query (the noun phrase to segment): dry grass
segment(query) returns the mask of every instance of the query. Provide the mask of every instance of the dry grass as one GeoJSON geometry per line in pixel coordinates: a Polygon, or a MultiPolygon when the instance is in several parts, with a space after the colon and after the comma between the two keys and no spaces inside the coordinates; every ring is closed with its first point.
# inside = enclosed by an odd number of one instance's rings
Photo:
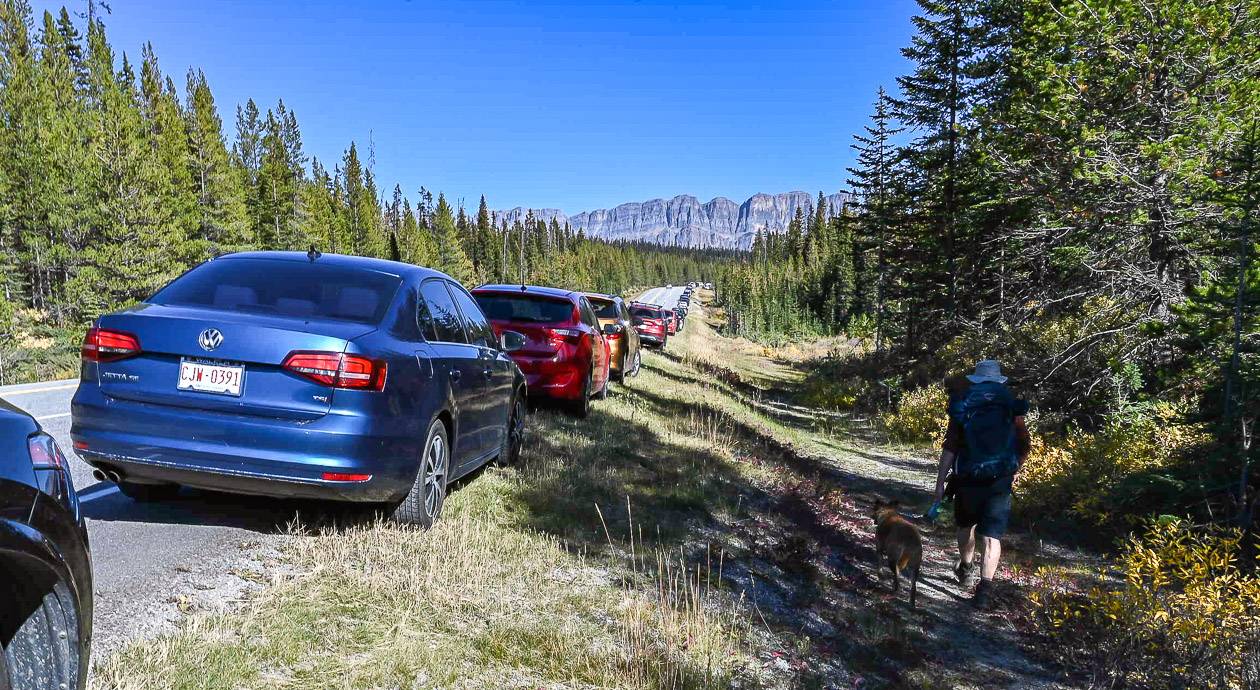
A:
{"type": "Polygon", "coordinates": [[[739,607],[710,589],[708,573],[686,569],[657,548],[633,553],[627,564],[606,562],[572,552],[555,536],[512,528],[506,503],[493,500],[513,483],[506,471],[479,478],[478,497],[469,488],[452,497],[450,514],[433,530],[422,532],[379,523],[325,530],[313,536],[294,535],[287,548],[287,565],[300,574],[275,581],[241,611],[190,618],[179,633],[127,649],[96,670],[95,688],[327,688],[429,687],[704,688],[729,687],[744,664],[739,607]]]}

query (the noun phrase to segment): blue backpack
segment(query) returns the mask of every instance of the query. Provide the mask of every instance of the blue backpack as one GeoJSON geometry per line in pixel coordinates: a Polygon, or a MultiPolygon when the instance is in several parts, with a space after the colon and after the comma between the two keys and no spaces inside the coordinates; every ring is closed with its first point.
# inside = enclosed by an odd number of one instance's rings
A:
{"type": "Polygon", "coordinates": [[[950,415],[963,429],[966,447],[956,460],[955,472],[961,479],[981,482],[985,482],[1015,475],[1019,468],[1015,444],[1014,416],[1025,411],[1025,403],[1015,399],[1005,385],[994,382],[972,384],[966,394],[950,404],[950,415]]]}

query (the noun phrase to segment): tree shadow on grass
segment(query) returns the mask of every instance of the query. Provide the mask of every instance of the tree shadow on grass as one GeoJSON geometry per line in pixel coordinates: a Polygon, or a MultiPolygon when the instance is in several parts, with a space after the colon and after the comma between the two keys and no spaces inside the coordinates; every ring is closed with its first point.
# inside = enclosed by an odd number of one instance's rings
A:
{"type": "MultiPolygon", "coordinates": [[[[693,566],[722,558],[722,585],[742,595],[757,611],[748,615],[793,639],[808,639],[838,654],[833,659],[871,657],[866,671],[880,676],[884,655],[896,655],[900,673],[927,663],[927,656],[912,654],[918,633],[902,626],[896,637],[881,638],[889,648],[874,653],[863,639],[849,636],[851,610],[829,605],[838,596],[867,600],[878,585],[861,564],[874,559],[866,494],[888,496],[887,485],[840,471],[801,455],[707,405],[698,405],[640,388],[628,394],[653,414],[631,422],[596,410],[583,422],[543,410],[535,418],[521,472],[513,491],[523,525],[554,535],[577,550],[625,554],[633,543],[642,556],[645,547],[683,554],[693,566]],[[677,432],[655,427],[648,419],[684,420],[697,415],[718,415],[736,443],[739,460],[733,461],[724,450],[707,450],[675,440],[677,432]],[[838,486],[858,501],[846,511],[820,510],[813,486],[838,486]],[[757,462],[788,481],[788,486],[756,484],[736,462],[757,462]],[[792,478],[806,479],[793,487],[792,478]]],[[[903,617],[904,602],[889,609],[893,617],[903,617]]]]}

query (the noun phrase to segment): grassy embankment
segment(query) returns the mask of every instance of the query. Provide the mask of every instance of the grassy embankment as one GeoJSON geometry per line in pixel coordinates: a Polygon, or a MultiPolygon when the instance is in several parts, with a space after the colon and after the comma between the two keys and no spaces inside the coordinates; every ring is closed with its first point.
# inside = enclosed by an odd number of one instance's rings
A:
{"type": "Polygon", "coordinates": [[[281,575],[233,612],[193,614],[177,633],[126,648],[96,668],[94,686],[116,688],[205,687],[346,688],[479,687],[752,688],[871,687],[951,687],[962,681],[1017,687],[1046,685],[1048,674],[1023,656],[1010,621],[1022,598],[1010,593],[986,630],[958,632],[971,613],[948,579],[947,531],[931,532],[918,613],[877,587],[867,508],[874,494],[924,501],[928,462],[872,450],[848,434],[848,422],[781,402],[802,381],[794,366],[769,359],[758,346],[718,337],[697,311],[667,353],[647,355],[643,374],[602,402],[584,423],[544,409],[533,417],[521,467],[488,469],[453,492],[440,526],[424,533],[378,523],[311,529],[283,541],[281,575]]]}

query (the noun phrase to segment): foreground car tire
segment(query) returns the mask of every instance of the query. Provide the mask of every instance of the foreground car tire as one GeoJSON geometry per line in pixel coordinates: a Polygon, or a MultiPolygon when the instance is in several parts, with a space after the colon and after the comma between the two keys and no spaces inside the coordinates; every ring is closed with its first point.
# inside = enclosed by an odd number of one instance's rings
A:
{"type": "Polygon", "coordinates": [[[180,491],[180,486],[175,484],[143,484],[128,482],[120,482],[116,485],[121,493],[136,502],[153,502],[174,499],[180,491]]]}
{"type": "Polygon", "coordinates": [[[638,376],[641,366],[641,350],[636,348],[630,368],[623,373],[623,381],[626,377],[633,378],[638,376]]]}
{"type": "Polygon", "coordinates": [[[78,615],[74,608],[68,591],[59,583],[41,595],[33,591],[32,583],[21,583],[27,588],[14,594],[13,610],[4,610],[5,617],[16,614],[17,620],[4,620],[4,645],[0,653],[0,689],[47,688],[82,688],[87,677],[83,670],[85,659],[79,658],[78,615]],[[29,604],[19,607],[17,602],[29,604]]]}
{"type": "Polygon", "coordinates": [[[432,527],[439,519],[446,495],[450,461],[450,445],[446,428],[441,419],[435,419],[428,430],[420,463],[415,480],[408,494],[395,508],[391,516],[396,522],[427,528],[432,527]]]}

